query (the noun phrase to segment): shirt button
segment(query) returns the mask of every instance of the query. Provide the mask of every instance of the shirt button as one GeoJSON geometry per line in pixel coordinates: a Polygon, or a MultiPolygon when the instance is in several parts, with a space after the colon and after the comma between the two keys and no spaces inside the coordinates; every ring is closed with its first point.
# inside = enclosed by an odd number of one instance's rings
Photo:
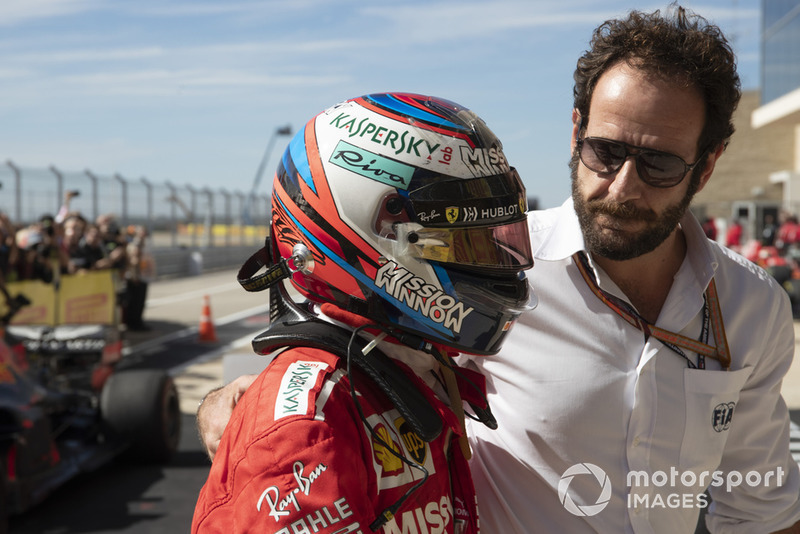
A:
{"type": "Polygon", "coordinates": [[[634,447],[638,447],[640,443],[640,439],[639,436],[636,436],[633,440],[632,444],[634,447]]]}

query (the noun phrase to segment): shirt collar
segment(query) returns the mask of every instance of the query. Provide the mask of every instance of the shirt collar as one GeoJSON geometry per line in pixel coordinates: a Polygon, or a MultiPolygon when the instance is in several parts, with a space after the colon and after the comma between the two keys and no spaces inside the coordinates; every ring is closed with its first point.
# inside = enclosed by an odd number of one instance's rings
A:
{"type": "Polygon", "coordinates": [[[687,245],[687,254],[686,259],[700,286],[705,289],[714,276],[719,264],[719,263],[713,251],[713,247],[702,228],[701,224],[688,209],[680,223],[686,239],[687,245]]]}
{"type": "MultiPolygon", "coordinates": [[[[533,240],[539,244],[533,253],[536,260],[553,261],[563,260],[586,248],[579,222],[574,207],[571,196],[558,208],[550,211],[549,217],[535,218],[529,220],[532,234],[539,234],[539,239],[533,240]]],[[[702,292],[713,277],[718,265],[712,246],[702,229],[701,224],[688,209],[680,223],[687,241],[687,253],[685,262],[680,271],[688,270],[702,292]]]]}
{"type": "Polygon", "coordinates": [[[560,207],[550,211],[549,217],[538,219],[529,220],[532,234],[539,233],[538,246],[534,251],[534,260],[559,261],[572,256],[575,252],[586,249],[577,216],[575,212],[571,196],[560,207]]]}

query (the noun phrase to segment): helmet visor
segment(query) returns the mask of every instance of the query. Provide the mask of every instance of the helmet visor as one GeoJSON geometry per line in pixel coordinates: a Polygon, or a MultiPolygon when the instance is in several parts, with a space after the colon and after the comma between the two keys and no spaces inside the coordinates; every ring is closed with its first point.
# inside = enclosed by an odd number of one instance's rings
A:
{"type": "Polygon", "coordinates": [[[408,244],[405,253],[412,257],[437,262],[477,268],[516,272],[530,268],[533,264],[527,220],[523,219],[507,224],[495,226],[440,228],[423,227],[413,223],[400,224],[396,226],[399,242],[408,244]]]}
{"type": "Polygon", "coordinates": [[[494,226],[525,218],[527,206],[524,186],[517,172],[513,167],[507,172],[491,176],[463,179],[456,179],[441,176],[427,185],[408,192],[408,199],[413,207],[414,214],[411,219],[427,227],[450,227],[494,226]]]}

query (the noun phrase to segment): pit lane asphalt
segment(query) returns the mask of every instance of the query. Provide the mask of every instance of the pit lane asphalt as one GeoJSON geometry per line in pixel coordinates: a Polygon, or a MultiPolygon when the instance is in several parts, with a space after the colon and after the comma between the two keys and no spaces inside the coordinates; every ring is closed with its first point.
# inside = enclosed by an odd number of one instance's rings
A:
{"type": "MultiPolygon", "coordinates": [[[[223,383],[223,358],[260,358],[252,354],[248,341],[267,326],[267,293],[248,293],[239,287],[234,269],[189,278],[157,281],[150,284],[145,317],[151,331],[126,333],[126,356],[134,365],[167,369],[176,381],[181,399],[182,434],[177,454],[168,464],[155,466],[131,465],[115,462],[69,482],[34,509],[10,521],[10,532],[14,534],[94,534],[117,533],[152,534],[188,532],[197,495],[207,475],[210,463],[202,450],[196,434],[194,416],[199,401],[207,391],[223,383]],[[198,329],[203,299],[208,294],[217,342],[199,341],[198,329]]],[[[782,392],[791,411],[792,423],[791,439],[796,461],[800,462],[800,358],[796,358],[784,382],[782,392]]],[[[796,345],[800,344],[800,322],[795,321],[796,345]]]]}
{"type": "Polygon", "coordinates": [[[151,331],[125,333],[125,359],[132,366],[166,369],[175,379],[181,400],[182,433],[178,451],[168,464],[162,465],[133,465],[117,461],[72,480],[57,490],[38,506],[10,521],[10,533],[21,534],[121,533],[150,534],[188,532],[197,495],[208,473],[210,462],[202,451],[195,429],[195,413],[199,401],[207,391],[223,383],[222,360],[225,355],[248,355],[258,359],[250,350],[249,340],[267,326],[267,293],[246,293],[236,282],[236,271],[222,271],[189,278],[157,281],[150,284],[144,318],[151,331]],[[205,295],[209,297],[212,322],[217,342],[202,341],[197,333],[205,295]]]}

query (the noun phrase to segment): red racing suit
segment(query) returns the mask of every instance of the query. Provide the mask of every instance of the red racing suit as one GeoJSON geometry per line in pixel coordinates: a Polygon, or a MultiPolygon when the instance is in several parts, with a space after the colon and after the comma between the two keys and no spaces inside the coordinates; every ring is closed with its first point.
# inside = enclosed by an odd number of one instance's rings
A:
{"type": "Polygon", "coordinates": [[[402,462],[386,448],[386,444],[426,470],[429,478],[405,500],[394,516],[376,532],[400,534],[475,534],[479,533],[476,500],[469,469],[456,438],[461,432],[457,417],[411,369],[399,362],[395,362],[421,389],[444,421],[444,431],[429,444],[417,437],[386,395],[365,376],[354,372],[358,403],[377,440],[366,427],[351,396],[348,376],[339,357],[318,349],[299,347],[282,352],[246,391],[233,412],[196,505],[192,527],[192,533],[229,533],[250,532],[288,534],[370,533],[370,524],[424,477],[424,472],[402,462]]]}

